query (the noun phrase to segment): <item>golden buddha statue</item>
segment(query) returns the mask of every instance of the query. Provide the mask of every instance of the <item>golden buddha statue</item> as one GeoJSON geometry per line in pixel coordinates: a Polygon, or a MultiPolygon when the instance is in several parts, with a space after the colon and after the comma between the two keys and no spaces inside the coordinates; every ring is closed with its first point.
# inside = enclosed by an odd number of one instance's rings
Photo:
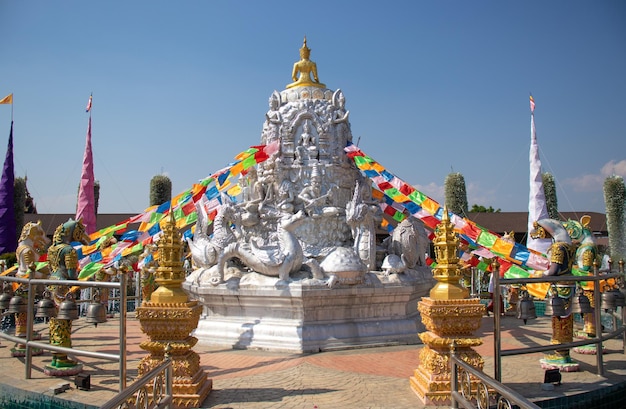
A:
{"type": "Polygon", "coordinates": [[[307,46],[306,37],[304,37],[303,45],[300,49],[300,60],[294,64],[292,74],[293,83],[286,85],[286,88],[290,88],[302,86],[311,86],[319,88],[325,88],[325,84],[320,83],[318,77],[316,63],[308,59],[311,51],[307,46]]]}

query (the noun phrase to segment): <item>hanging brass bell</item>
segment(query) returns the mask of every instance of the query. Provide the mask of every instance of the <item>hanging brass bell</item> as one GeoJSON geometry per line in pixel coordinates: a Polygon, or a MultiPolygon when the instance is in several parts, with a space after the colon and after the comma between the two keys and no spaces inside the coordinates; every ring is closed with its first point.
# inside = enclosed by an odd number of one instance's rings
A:
{"type": "Polygon", "coordinates": [[[69,293],[65,296],[65,300],[60,304],[58,313],[56,318],[60,320],[77,320],[79,315],[78,312],[77,304],[75,303],[73,295],[69,293]]]}
{"type": "Polygon", "coordinates": [[[616,307],[622,307],[626,306],[626,298],[623,292],[622,292],[617,289],[615,289],[611,291],[614,291],[615,293],[615,303],[616,307]]]}
{"type": "Polygon", "coordinates": [[[563,298],[556,296],[551,296],[546,304],[546,308],[545,312],[547,316],[548,315],[555,317],[566,316],[565,300],[563,298]]]}
{"type": "Polygon", "coordinates": [[[96,328],[98,323],[103,323],[107,321],[106,314],[106,310],[104,306],[100,302],[100,297],[98,293],[93,297],[92,302],[90,302],[87,307],[86,318],[86,322],[95,324],[96,328]]]}
{"type": "Polygon", "coordinates": [[[15,295],[11,298],[7,312],[10,313],[17,313],[15,314],[23,313],[27,313],[28,311],[28,306],[26,301],[22,296],[18,295],[15,295]]]}
{"type": "Polygon", "coordinates": [[[5,309],[9,308],[10,301],[12,297],[10,293],[6,292],[2,292],[2,294],[0,296],[0,311],[7,310],[5,309]]]}
{"type": "Polygon", "coordinates": [[[525,294],[524,297],[518,300],[517,309],[518,314],[517,318],[523,320],[525,325],[528,319],[533,319],[537,318],[536,312],[536,308],[534,302],[529,298],[527,294],[525,294]]]}
{"type": "Polygon", "coordinates": [[[580,292],[573,296],[572,301],[572,313],[577,313],[582,314],[591,313],[593,312],[593,308],[588,297],[584,293],[580,292]]]}
{"type": "Polygon", "coordinates": [[[601,308],[605,310],[615,310],[616,308],[616,295],[614,291],[613,290],[610,290],[603,292],[601,298],[601,308]]]}
{"type": "Polygon", "coordinates": [[[49,297],[47,292],[44,293],[44,299],[40,300],[37,306],[37,311],[35,317],[42,318],[49,318],[57,316],[57,309],[55,304],[49,297]]]}

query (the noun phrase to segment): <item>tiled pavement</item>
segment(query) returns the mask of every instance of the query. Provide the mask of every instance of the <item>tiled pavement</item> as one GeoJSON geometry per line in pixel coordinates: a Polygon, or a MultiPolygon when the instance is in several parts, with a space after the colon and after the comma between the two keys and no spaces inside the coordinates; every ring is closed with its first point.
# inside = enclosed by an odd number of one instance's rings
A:
{"type": "MultiPolygon", "coordinates": [[[[409,345],[354,349],[302,355],[250,350],[236,350],[197,345],[193,348],[201,356],[201,364],[213,383],[213,390],[202,406],[206,408],[383,408],[403,409],[425,407],[409,386],[409,378],[418,366],[419,345],[409,345]]],[[[626,362],[622,339],[609,341],[605,345],[605,376],[596,375],[596,356],[572,354],[581,364],[581,372],[562,373],[562,384],[551,391],[541,391],[544,372],[537,363],[543,354],[531,354],[503,357],[502,382],[531,400],[540,400],[579,393],[626,381],[626,362]]],[[[62,382],[70,382],[72,388],[56,397],[93,406],[100,406],[118,392],[119,364],[99,359],[77,357],[84,365],[84,373],[91,374],[91,389],[87,391],[75,389],[74,377],[52,378],[43,374],[43,368],[51,359],[49,351],[33,358],[32,379],[25,379],[24,358],[11,358],[11,342],[0,338],[0,382],[21,389],[52,395],[50,388],[62,382]]],[[[76,348],[115,354],[119,353],[119,318],[114,318],[96,328],[80,319],[73,323],[73,343],[76,348]]],[[[502,322],[502,349],[549,344],[550,321],[547,316],[532,320],[525,325],[514,317],[503,317],[502,322]]],[[[137,377],[137,363],[146,353],[137,345],[147,338],[141,331],[134,315],[129,313],[127,328],[128,385],[137,377]]],[[[476,349],[485,359],[485,372],[493,377],[493,318],[484,317],[482,327],[476,335],[483,338],[484,344],[476,349]]],[[[36,327],[47,340],[47,325],[37,323],[36,327]]]]}

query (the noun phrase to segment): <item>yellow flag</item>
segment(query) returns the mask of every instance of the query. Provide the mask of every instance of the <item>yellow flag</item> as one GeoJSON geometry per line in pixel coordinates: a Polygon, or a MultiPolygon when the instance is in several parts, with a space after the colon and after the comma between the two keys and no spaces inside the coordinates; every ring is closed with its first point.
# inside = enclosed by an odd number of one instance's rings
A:
{"type": "Polygon", "coordinates": [[[12,93],[8,95],[7,96],[0,100],[0,104],[12,104],[13,102],[13,95],[12,93]]]}

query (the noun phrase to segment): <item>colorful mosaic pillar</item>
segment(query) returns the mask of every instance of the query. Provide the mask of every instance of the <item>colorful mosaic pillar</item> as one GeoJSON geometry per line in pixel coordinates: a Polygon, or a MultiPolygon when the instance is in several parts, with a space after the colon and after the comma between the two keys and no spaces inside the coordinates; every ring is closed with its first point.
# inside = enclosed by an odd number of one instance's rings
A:
{"type": "Polygon", "coordinates": [[[144,302],[136,311],[143,332],[149,336],[150,340],[141,343],[140,347],[151,354],[139,361],[138,376],[144,375],[162,363],[168,344],[173,367],[173,404],[175,408],[199,408],[212,389],[212,381],[201,368],[199,355],[191,349],[197,342],[197,338],[189,335],[197,326],[203,307],[196,301],[190,301],[181,286],[185,278],[183,264],[181,236],[177,229],[171,212],[163,227],[163,234],[158,243],[158,266],[155,276],[159,288],[151,294],[150,302],[144,302]]]}
{"type": "MultiPolygon", "coordinates": [[[[471,336],[480,326],[485,309],[479,298],[468,298],[469,292],[459,284],[462,273],[459,263],[458,252],[458,240],[448,217],[448,208],[444,207],[442,222],[436,229],[434,242],[437,264],[433,271],[437,283],[430,292],[430,297],[424,297],[417,305],[427,332],[418,334],[424,345],[420,352],[420,363],[410,380],[410,386],[426,405],[451,406],[451,381],[450,358],[451,345],[455,344],[456,353],[461,359],[477,369],[483,370],[484,360],[473,348],[482,344],[482,339],[471,336]]],[[[477,390],[474,386],[478,384],[478,379],[471,379],[472,389],[477,390]]]]}

